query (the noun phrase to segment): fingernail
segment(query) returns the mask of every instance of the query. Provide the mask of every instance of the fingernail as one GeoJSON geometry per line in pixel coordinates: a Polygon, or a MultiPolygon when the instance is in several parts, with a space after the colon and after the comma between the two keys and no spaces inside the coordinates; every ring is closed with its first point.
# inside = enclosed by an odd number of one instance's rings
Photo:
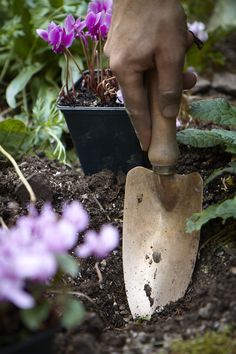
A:
{"type": "Polygon", "coordinates": [[[178,114],[179,110],[179,105],[175,104],[171,104],[173,105],[169,105],[164,108],[162,113],[165,118],[176,118],[178,114]]]}

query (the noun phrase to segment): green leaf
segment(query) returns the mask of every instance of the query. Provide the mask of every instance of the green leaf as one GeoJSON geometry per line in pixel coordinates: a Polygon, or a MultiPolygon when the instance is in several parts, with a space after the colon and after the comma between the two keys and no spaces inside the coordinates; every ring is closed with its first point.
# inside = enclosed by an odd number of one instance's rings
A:
{"type": "Polygon", "coordinates": [[[236,15],[236,4],[235,0],[218,0],[217,4],[216,4],[214,12],[209,25],[209,30],[213,31],[214,30],[218,27],[236,26],[236,18],[235,13],[236,15]]]}
{"type": "Polygon", "coordinates": [[[209,207],[202,212],[193,214],[187,221],[187,227],[186,229],[188,233],[192,233],[193,231],[197,231],[201,229],[202,225],[203,225],[209,221],[209,220],[214,219],[219,217],[225,220],[232,217],[236,219],[236,197],[232,198],[234,199],[229,199],[219,204],[213,205],[209,207]]]}
{"type": "Polygon", "coordinates": [[[16,157],[19,157],[30,149],[32,140],[32,135],[30,131],[26,126],[21,120],[13,119],[6,119],[0,123],[0,144],[11,154],[16,157]]]}
{"type": "Polygon", "coordinates": [[[78,274],[79,268],[77,263],[73,257],[68,254],[66,256],[66,254],[64,255],[58,255],[57,258],[58,263],[61,270],[65,273],[73,277],[76,277],[78,274]]]}
{"type": "Polygon", "coordinates": [[[213,129],[210,131],[214,134],[218,135],[222,140],[225,144],[232,144],[232,145],[236,144],[236,131],[225,130],[221,129],[213,129]]]}
{"type": "Polygon", "coordinates": [[[62,318],[62,325],[66,328],[71,328],[81,323],[84,317],[85,313],[84,307],[83,306],[79,300],[69,298],[71,299],[67,300],[62,318]]]}
{"type": "Polygon", "coordinates": [[[191,128],[190,129],[186,129],[177,133],[177,141],[183,144],[188,145],[199,148],[204,148],[211,147],[219,145],[224,145],[227,151],[233,152],[236,147],[236,131],[230,131],[221,129],[203,130],[191,128]]]}
{"type": "Polygon", "coordinates": [[[191,128],[190,129],[186,129],[181,131],[177,133],[177,138],[178,142],[183,144],[188,145],[199,148],[204,148],[216,146],[222,144],[223,144],[224,141],[222,139],[219,135],[212,131],[202,130],[191,128]]]}
{"type": "Polygon", "coordinates": [[[23,310],[21,310],[21,316],[22,320],[24,323],[29,329],[34,331],[40,329],[40,328],[42,324],[47,318],[49,314],[51,307],[49,303],[46,302],[42,304],[35,307],[31,309],[23,310]]]}
{"type": "Polygon", "coordinates": [[[63,6],[64,4],[64,0],[50,0],[50,3],[52,7],[58,8],[63,6]]]}
{"type": "Polygon", "coordinates": [[[34,74],[41,70],[44,65],[44,64],[35,63],[35,64],[29,66],[22,69],[20,73],[14,78],[8,86],[6,92],[6,99],[8,104],[11,108],[15,108],[16,106],[16,95],[23,90],[34,74]]]}
{"type": "Polygon", "coordinates": [[[236,155],[236,145],[235,144],[231,145],[233,144],[227,144],[226,149],[226,151],[234,155],[236,155]]]}
{"type": "Polygon", "coordinates": [[[236,174],[236,161],[232,162],[227,166],[227,167],[215,170],[206,180],[204,184],[205,186],[216,178],[220,176],[225,173],[227,173],[236,174]]]}
{"type": "Polygon", "coordinates": [[[220,125],[236,125],[236,107],[230,105],[226,99],[222,98],[218,98],[214,99],[210,99],[197,101],[190,104],[189,111],[192,117],[196,119],[199,119],[203,121],[210,121],[220,125]]]}

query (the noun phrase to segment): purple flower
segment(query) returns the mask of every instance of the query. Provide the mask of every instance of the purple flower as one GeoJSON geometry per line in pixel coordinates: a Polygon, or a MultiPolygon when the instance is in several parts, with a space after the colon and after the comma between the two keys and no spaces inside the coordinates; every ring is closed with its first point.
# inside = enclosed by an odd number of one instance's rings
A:
{"type": "Polygon", "coordinates": [[[73,224],[66,220],[61,219],[55,224],[50,224],[45,228],[42,231],[40,236],[45,244],[48,250],[54,253],[55,254],[62,253],[69,250],[73,247],[74,247],[78,239],[76,227],[73,224]]]}
{"type": "Polygon", "coordinates": [[[52,22],[48,25],[48,29],[46,30],[41,29],[37,29],[36,32],[40,37],[50,45],[51,45],[53,50],[55,53],[59,53],[63,52],[65,48],[69,48],[72,44],[75,36],[74,35],[74,31],[73,29],[69,30],[69,23],[68,25],[69,19],[66,23],[66,27],[62,27],[52,22]]]}
{"type": "Polygon", "coordinates": [[[89,4],[88,9],[87,15],[85,21],[87,27],[90,35],[91,35],[92,39],[98,40],[100,38],[105,39],[107,36],[110,26],[111,22],[112,8],[112,1],[110,0],[94,0],[89,4]]]}
{"type": "Polygon", "coordinates": [[[115,248],[118,246],[119,240],[119,234],[116,228],[110,225],[104,225],[101,230],[99,234],[94,231],[90,231],[85,235],[84,242],[81,246],[77,246],[76,253],[79,257],[83,258],[94,255],[101,258],[107,256],[109,252],[110,252],[115,248]]]}
{"type": "Polygon", "coordinates": [[[24,309],[28,309],[33,307],[35,303],[35,302],[32,296],[25,292],[23,289],[24,284],[23,281],[14,279],[3,279],[5,280],[0,282],[0,301],[9,301],[11,302],[20,308],[24,309]]]}
{"type": "Polygon", "coordinates": [[[204,23],[196,21],[192,22],[194,23],[188,24],[188,27],[189,31],[193,32],[195,36],[199,38],[202,42],[204,42],[208,39],[208,35],[206,31],[205,30],[206,27],[204,23]]]}
{"type": "MultiPolygon", "coordinates": [[[[76,246],[78,239],[78,233],[85,230],[88,226],[89,218],[87,213],[78,201],[74,201],[64,206],[62,216],[58,216],[53,210],[51,204],[45,204],[40,214],[31,205],[28,215],[20,217],[14,227],[8,230],[0,228],[0,301],[9,301],[21,308],[29,308],[34,306],[34,299],[24,290],[28,281],[46,283],[50,281],[55,275],[58,269],[58,255],[65,254],[76,246]]],[[[99,257],[105,256],[118,245],[119,236],[117,231],[113,226],[106,225],[101,230],[100,235],[90,230],[85,237],[85,243],[80,247],[78,252],[83,256],[88,256],[93,254],[99,257]]]]}
{"type": "Polygon", "coordinates": [[[123,92],[119,89],[116,93],[117,99],[116,98],[116,103],[123,104],[124,104],[124,99],[122,93],[123,92]]]}
{"type": "Polygon", "coordinates": [[[110,13],[112,12],[112,8],[113,2],[112,0],[94,0],[90,2],[88,6],[88,12],[98,13],[104,11],[108,13],[110,13]]]}
{"type": "Polygon", "coordinates": [[[48,282],[56,273],[58,268],[57,255],[65,253],[76,245],[78,240],[78,233],[86,228],[88,224],[88,215],[79,202],[74,201],[64,207],[63,215],[60,217],[54,212],[50,204],[45,204],[40,214],[31,205],[28,215],[20,217],[17,222],[15,227],[8,230],[0,228],[0,300],[9,301],[22,308],[28,308],[33,306],[34,302],[31,296],[24,291],[26,281],[48,282]]]}
{"type": "Polygon", "coordinates": [[[65,30],[68,32],[74,31],[74,34],[75,38],[80,38],[87,44],[86,36],[85,35],[84,31],[83,31],[86,26],[86,25],[85,21],[81,21],[81,20],[79,17],[76,21],[75,19],[72,15],[68,15],[65,20],[64,23],[65,30]]]}
{"type": "Polygon", "coordinates": [[[88,213],[84,210],[83,205],[76,201],[74,201],[69,204],[64,206],[63,211],[63,218],[67,220],[72,223],[76,227],[78,232],[84,231],[88,226],[89,222],[89,218],[88,213]]]}

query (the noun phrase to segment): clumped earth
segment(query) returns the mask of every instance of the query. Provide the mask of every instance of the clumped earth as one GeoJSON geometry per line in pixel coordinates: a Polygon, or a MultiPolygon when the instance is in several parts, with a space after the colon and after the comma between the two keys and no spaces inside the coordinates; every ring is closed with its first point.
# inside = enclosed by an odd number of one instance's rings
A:
{"type": "MultiPolygon", "coordinates": [[[[236,324],[236,300],[235,296],[236,276],[236,220],[228,220],[224,225],[219,218],[205,225],[202,230],[199,254],[192,281],[185,296],[176,303],[172,303],[157,312],[150,321],[132,320],[126,298],[122,271],[121,246],[107,258],[98,262],[92,258],[80,261],[80,275],[77,279],[66,278],[61,281],[77,293],[87,310],[85,321],[72,331],[58,333],[55,342],[55,352],[59,354],[120,354],[146,354],[161,353],[161,349],[168,353],[177,353],[172,347],[172,341],[192,339],[209,331],[222,332],[226,326],[233,329],[236,324]],[[102,280],[97,276],[100,271],[102,280]]],[[[51,201],[55,209],[60,212],[64,201],[80,200],[90,215],[90,228],[99,229],[103,223],[113,223],[122,233],[122,223],[125,176],[122,172],[115,176],[111,171],[103,171],[91,176],[83,176],[79,166],[70,167],[48,159],[41,153],[35,156],[22,159],[18,164],[33,188],[38,198],[37,206],[40,208],[45,201],[51,201]]],[[[12,166],[7,162],[0,160],[0,214],[8,226],[13,225],[18,217],[26,212],[26,205],[29,201],[27,192],[20,182],[12,166]]],[[[210,149],[197,149],[181,146],[181,156],[179,162],[179,173],[200,172],[204,179],[215,169],[226,165],[231,159],[231,155],[218,148],[210,149]]],[[[227,184],[227,174],[208,184],[204,191],[204,207],[234,195],[236,191],[236,178],[232,177],[230,185],[227,184]]],[[[229,353],[236,353],[236,344],[233,340],[229,353]]]]}

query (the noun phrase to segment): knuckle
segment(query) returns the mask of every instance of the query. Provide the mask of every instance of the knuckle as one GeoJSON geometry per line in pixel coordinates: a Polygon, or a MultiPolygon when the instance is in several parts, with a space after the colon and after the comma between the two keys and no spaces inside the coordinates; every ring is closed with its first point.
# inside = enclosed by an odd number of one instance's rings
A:
{"type": "Polygon", "coordinates": [[[110,67],[113,73],[118,74],[122,72],[124,72],[125,65],[124,67],[125,61],[121,59],[123,58],[117,56],[115,57],[111,56],[110,59],[110,67]]]}

